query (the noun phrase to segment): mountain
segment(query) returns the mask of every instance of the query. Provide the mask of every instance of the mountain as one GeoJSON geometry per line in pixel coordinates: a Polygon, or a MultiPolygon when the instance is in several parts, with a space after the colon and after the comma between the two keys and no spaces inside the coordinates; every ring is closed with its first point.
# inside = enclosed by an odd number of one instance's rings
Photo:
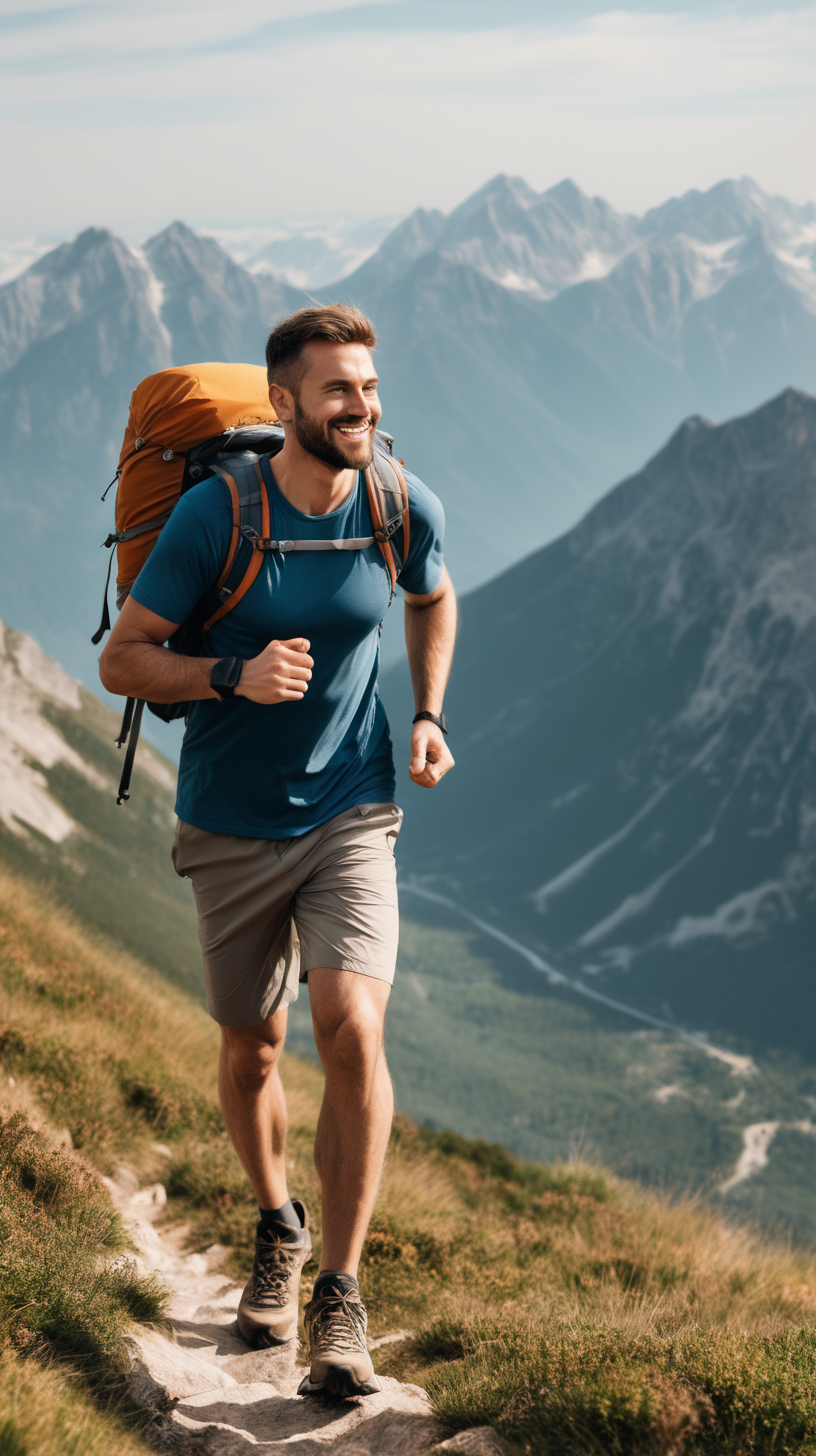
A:
{"type": "Polygon", "coordinates": [[[0,420],[5,445],[0,473],[0,611],[22,624],[75,673],[96,685],[96,655],[89,640],[99,618],[106,560],[98,548],[112,526],[114,500],[100,501],[117,463],[132,391],[142,377],[175,363],[205,358],[261,358],[265,339],[276,318],[305,302],[305,297],[270,277],[250,275],[213,242],[176,223],[137,251],[103,229],[91,229],[51,252],[0,290],[0,420]]]}
{"type": "Polygon", "coordinates": [[[200,996],[200,968],[194,912],[187,886],[173,874],[169,856],[174,826],[175,772],[146,742],[139,745],[132,798],[126,806],[116,806],[116,794],[122,760],[114,745],[120,719],[53,661],[30,635],[11,630],[0,621],[0,860],[25,875],[49,901],[56,897],[71,907],[77,917],[96,931],[102,931],[194,995],[200,996]]]}
{"type": "MultiPolygon", "coordinates": [[[[448,214],[419,209],[397,226],[357,270],[324,290],[325,298],[348,297],[368,308],[378,326],[385,423],[396,436],[399,455],[441,495],[449,518],[448,560],[460,591],[477,586],[532,549],[570,528],[612,481],[634,471],[690,412],[720,420],[749,409],[788,386],[816,391],[815,211],[767,195],[747,178],[676,198],[636,219],[565,181],[540,194],[519,179],[499,176],[448,214]]],[[[0,426],[6,446],[0,468],[0,611],[27,628],[73,672],[94,684],[96,655],[87,641],[98,619],[105,562],[98,548],[112,525],[112,502],[98,499],[114,471],[132,388],[146,373],[195,358],[258,359],[270,324],[311,297],[261,269],[257,256],[247,269],[219,245],[177,222],[136,250],[102,229],[91,229],[44,256],[0,289],[0,426]]],[[[358,236],[338,219],[337,237],[370,252],[372,233],[358,236]]]]}
{"type": "Polygon", "coordinates": [[[162,325],[166,329],[173,363],[206,359],[262,361],[268,332],[276,319],[304,300],[269,274],[251,274],[234,262],[217,242],[197,235],[178,221],[143,245],[144,257],[160,288],[162,325]]]}
{"type": "Polygon", "coordinates": [[[397,220],[394,216],[362,220],[354,218],[319,219],[311,222],[282,227],[260,247],[248,251],[239,236],[216,233],[225,248],[254,273],[269,273],[296,288],[320,287],[357,269],[373,253],[392,230],[397,220]]]}
{"type": "MultiPolygon", "coordinates": [[[[400,277],[414,260],[432,251],[442,234],[445,224],[444,214],[437,210],[428,211],[418,208],[391,231],[371,258],[354,271],[355,288],[361,288],[368,291],[382,287],[400,277]]],[[[335,287],[339,280],[334,280],[335,287]]]]}
{"type": "Polygon", "coordinates": [[[736,180],[725,180],[704,192],[694,189],[646,212],[636,225],[637,232],[643,235],[673,235],[679,233],[694,237],[704,243],[731,241],[756,229],[769,232],[779,245],[813,243],[812,226],[816,221],[816,204],[799,206],[777,196],[769,196],[749,177],[736,180]]]}
{"type": "MultiPolygon", "coordinates": [[[[812,678],[816,639],[816,400],[790,389],[748,416],[717,426],[698,417],[688,420],[643,470],[611,491],[572,531],[464,599],[456,662],[446,705],[457,769],[434,796],[413,791],[401,846],[402,865],[417,888],[442,896],[527,947],[553,982],[564,976],[586,993],[626,1004],[662,1023],[733,1038],[747,1051],[790,1050],[816,1060],[812,959],[816,917],[816,714],[812,678]]],[[[404,668],[386,676],[383,691],[393,725],[410,723],[411,698],[404,668]]]]}
{"type": "Polygon", "coordinates": [[[510,563],[521,541],[543,541],[568,528],[614,478],[629,473],[664,440],[679,418],[697,410],[719,419],[748,409],[790,385],[816,391],[816,210],[768,196],[747,179],[684,195],[638,219],[617,213],[600,199],[587,197],[569,181],[538,195],[521,180],[499,176],[447,216],[415,213],[396,229],[373,257],[323,296],[343,295],[367,308],[378,324],[380,369],[388,422],[409,465],[440,491],[450,516],[450,560],[455,581],[465,590],[510,563]]]}

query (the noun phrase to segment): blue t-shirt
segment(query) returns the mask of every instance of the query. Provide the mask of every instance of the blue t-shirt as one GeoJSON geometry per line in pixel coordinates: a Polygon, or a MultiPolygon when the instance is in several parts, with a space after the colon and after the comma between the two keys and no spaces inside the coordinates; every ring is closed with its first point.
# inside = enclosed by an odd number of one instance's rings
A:
{"type": "MultiPolygon", "coordinates": [[[[240,603],[211,629],[207,645],[212,656],[252,658],[274,639],[308,638],[315,668],[302,700],[262,706],[244,698],[196,701],[191,711],[181,750],[176,808],[180,819],[206,831],[273,840],[299,836],[358,803],[391,801],[395,792],[393,754],[385,711],[378,694],[379,626],[390,600],[390,579],[377,544],[359,551],[266,553],[261,573],[240,603]]],[[[210,477],[182,496],[131,591],[145,608],[176,624],[183,623],[220,575],[231,541],[232,517],[227,491],[219,478],[210,477]]],[[[443,577],[444,512],[438,499],[416,478],[406,473],[409,497],[410,550],[399,584],[414,595],[436,591],[443,577]]],[[[363,475],[340,508],[323,516],[307,516],[290,505],[275,485],[270,491],[271,537],[278,539],[364,537],[374,534],[363,475]]]]}

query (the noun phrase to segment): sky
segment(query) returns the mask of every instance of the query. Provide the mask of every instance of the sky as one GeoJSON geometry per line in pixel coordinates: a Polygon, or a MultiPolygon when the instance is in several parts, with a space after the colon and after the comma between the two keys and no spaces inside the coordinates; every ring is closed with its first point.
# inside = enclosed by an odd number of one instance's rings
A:
{"type": "Polygon", "coordinates": [[[673,3],[663,0],[609,7],[587,0],[317,0],[114,0],[69,3],[65,0],[0,0],[0,237],[66,237],[91,224],[110,227],[135,241],[179,218],[200,227],[267,226],[286,216],[405,214],[418,205],[449,210],[498,171],[519,175],[539,191],[567,177],[621,209],[638,212],[692,187],[705,188],[726,177],[750,175],[765,189],[804,203],[816,196],[816,3],[673,3]]]}

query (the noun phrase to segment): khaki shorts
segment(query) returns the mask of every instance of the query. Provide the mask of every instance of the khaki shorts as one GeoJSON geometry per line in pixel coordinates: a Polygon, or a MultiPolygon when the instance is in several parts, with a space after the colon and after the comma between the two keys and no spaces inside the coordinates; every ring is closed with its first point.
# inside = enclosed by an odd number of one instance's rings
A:
{"type": "Polygon", "coordinates": [[[176,873],[191,880],[197,907],[208,1008],[217,1023],[232,1027],[256,1025],[297,998],[299,980],[306,980],[310,970],[322,967],[356,972],[393,983],[398,939],[398,914],[394,847],[402,822],[402,810],[391,804],[360,804],[300,837],[274,841],[217,834],[178,821],[172,856],[176,873]]]}

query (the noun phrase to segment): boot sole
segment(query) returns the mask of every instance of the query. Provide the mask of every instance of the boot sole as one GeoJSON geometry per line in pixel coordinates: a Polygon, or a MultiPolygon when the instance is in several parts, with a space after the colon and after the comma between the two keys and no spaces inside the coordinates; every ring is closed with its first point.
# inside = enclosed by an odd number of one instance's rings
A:
{"type": "Polygon", "coordinates": [[[278,1335],[263,1325],[244,1327],[239,1319],[237,1325],[239,1334],[251,1348],[258,1349],[277,1347],[290,1343],[297,1338],[297,1321],[292,1325],[288,1333],[278,1335]]]}
{"type": "Polygon", "coordinates": [[[381,1392],[381,1385],[375,1374],[370,1380],[363,1382],[358,1381],[351,1368],[339,1365],[329,1367],[325,1381],[319,1382],[312,1382],[310,1375],[304,1377],[298,1389],[298,1394],[322,1395],[334,1399],[347,1399],[381,1392]]]}

